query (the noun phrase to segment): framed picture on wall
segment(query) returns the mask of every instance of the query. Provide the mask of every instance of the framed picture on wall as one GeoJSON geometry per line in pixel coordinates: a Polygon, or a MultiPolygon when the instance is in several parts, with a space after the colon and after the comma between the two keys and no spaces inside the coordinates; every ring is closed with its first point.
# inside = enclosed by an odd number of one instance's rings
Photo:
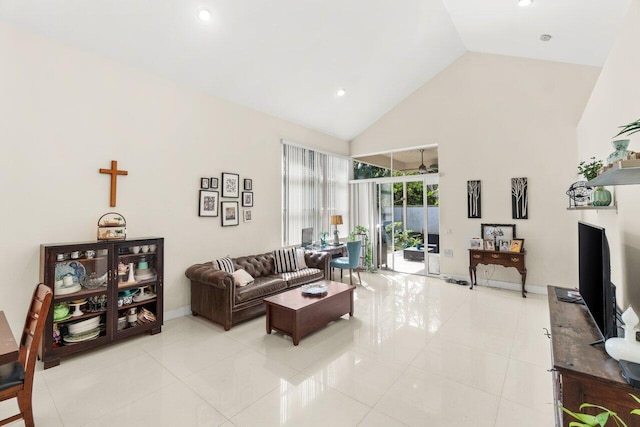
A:
{"type": "Polygon", "coordinates": [[[244,222],[251,222],[252,220],[252,210],[248,209],[247,209],[243,211],[243,218],[244,222]]]}
{"type": "Polygon", "coordinates": [[[238,198],[240,194],[239,193],[239,175],[232,173],[226,173],[222,172],[222,197],[238,198]]]}
{"type": "Polygon", "coordinates": [[[512,219],[528,219],[528,180],[525,176],[521,178],[512,178],[511,181],[512,207],[512,219]]]}
{"type": "Polygon", "coordinates": [[[253,192],[242,192],[242,206],[245,207],[253,207],[253,192]]]}
{"type": "Polygon", "coordinates": [[[223,201],[221,204],[222,216],[221,214],[222,222],[222,226],[235,226],[239,225],[239,211],[238,202],[227,201],[223,201]]]}
{"type": "Polygon", "coordinates": [[[219,200],[219,193],[216,191],[200,190],[199,205],[199,216],[204,217],[217,217],[219,214],[218,210],[219,200]]]}
{"type": "Polygon", "coordinates": [[[252,179],[244,179],[244,190],[247,191],[252,191],[252,179]]]}
{"type": "Polygon", "coordinates": [[[209,183],[210,189],[218,189],[218,178],[212,178],[214,177],[210,178],[210,185],[209,183]]]}
{"type": "Polygon", "coordinates": [[[481,180],[471,180],[467,182],[467,202],[468,218],[481,218],[481,180]]]}
{"type": "Polygon", "coordinates": [[[201,189],[209,189],[209,179],[207,178],[201,178],[201,189]]]}

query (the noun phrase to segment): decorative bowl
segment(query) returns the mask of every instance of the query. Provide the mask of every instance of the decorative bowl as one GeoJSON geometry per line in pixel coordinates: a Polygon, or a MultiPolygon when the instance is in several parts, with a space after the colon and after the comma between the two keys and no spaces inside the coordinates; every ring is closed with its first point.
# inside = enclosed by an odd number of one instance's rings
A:
{"type": "Polygon", "coordinates": [[[107,271],[102,275],[98,277],[96,273],[92,273],[88,275],[83,276],[81,283],[85,288],[91,290],[96,289],[107,284],[107,271]]]}
{"type": "Polygon", "coordinates": [[[323,284],[307,284],[309,285],[305,285],[301,286],[301,290],[303,294],[308,295],[320,296],[326,293],[328,289],[327,285],[323,284]]]}

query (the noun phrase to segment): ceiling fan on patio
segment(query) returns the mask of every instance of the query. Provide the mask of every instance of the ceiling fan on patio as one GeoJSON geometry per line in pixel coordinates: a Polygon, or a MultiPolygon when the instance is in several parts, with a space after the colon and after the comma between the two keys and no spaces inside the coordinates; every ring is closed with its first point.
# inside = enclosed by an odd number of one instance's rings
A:
{"type": "Polygon", "coordinates": [[[430,165],[429,167],[425,166],[424,161],[424,149],[420,149],[421,157],[421,163],[417,168],[401,169],[401,171],[405,172],[414,171],[418,171],[419,174],[436,173],[438,172],[438,164],[436,163],[430,165]]]}

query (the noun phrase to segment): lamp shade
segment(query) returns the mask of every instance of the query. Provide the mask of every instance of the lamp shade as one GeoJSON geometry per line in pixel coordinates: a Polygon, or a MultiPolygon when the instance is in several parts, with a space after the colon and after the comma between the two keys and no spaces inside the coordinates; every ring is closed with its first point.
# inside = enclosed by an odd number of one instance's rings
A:
{"type": "Polygon", "coordinates": [[[343,224],[342,216],[340,215],[331,215],[330,220],[330,224],[333,225],[339,225],[343,224]]]}

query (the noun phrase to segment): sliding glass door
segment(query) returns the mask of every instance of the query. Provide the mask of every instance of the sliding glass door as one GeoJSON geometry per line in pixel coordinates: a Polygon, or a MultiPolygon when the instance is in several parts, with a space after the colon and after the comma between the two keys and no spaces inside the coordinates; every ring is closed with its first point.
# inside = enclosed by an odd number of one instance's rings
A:
{"type": "Polygon", "coordinates": [[[405,273],[424,275],[439,275],[439,212],[437,192],[437,179],[428,179],[418,176],[400,178],[388,178],[377,184],[378,196],[378,222],[377,227],[378,233],[378,267],[405,273]]]}

